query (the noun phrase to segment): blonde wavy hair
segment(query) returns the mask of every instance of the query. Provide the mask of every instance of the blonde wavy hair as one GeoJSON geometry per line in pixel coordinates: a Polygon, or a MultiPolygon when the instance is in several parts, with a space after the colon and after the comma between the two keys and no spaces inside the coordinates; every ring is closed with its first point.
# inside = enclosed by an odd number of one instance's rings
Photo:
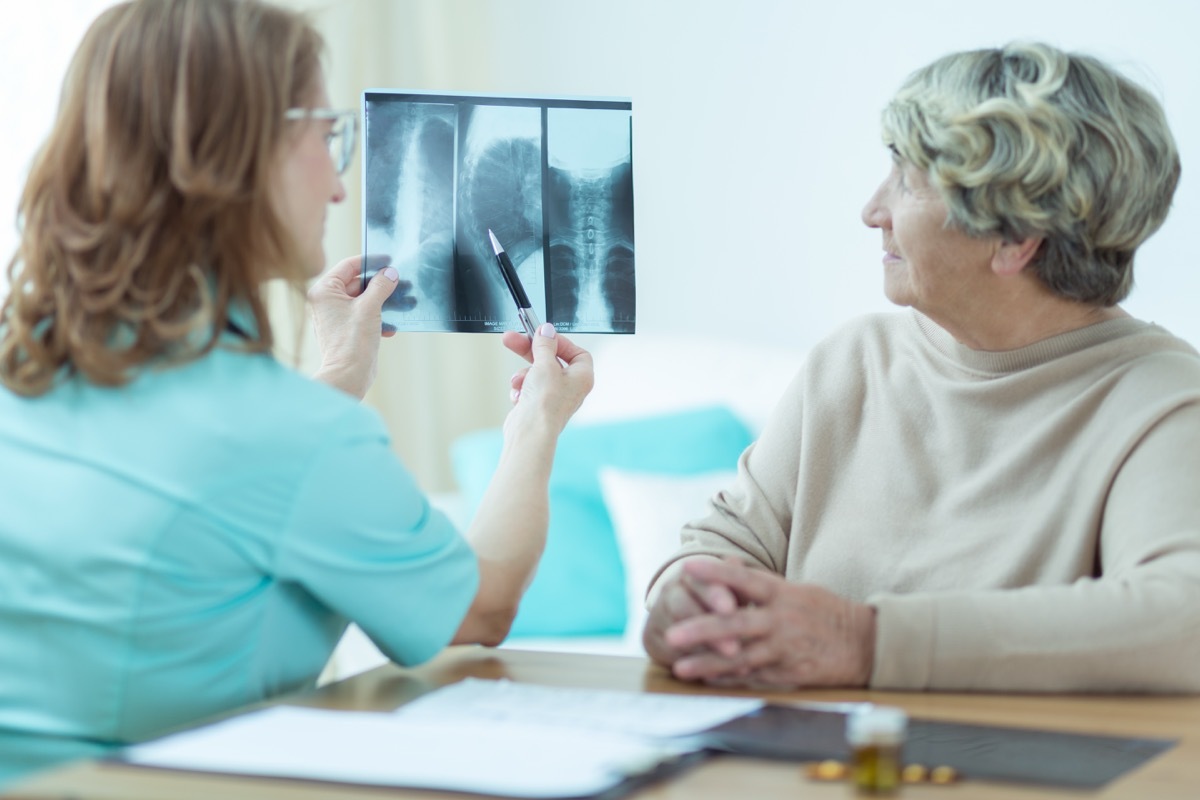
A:
{"type": "Polygon", "coordinates": [[[283,152],[286,108],[304,103],[319,79],[323,41],[305,16],[255,0],[134,0],[107,9],[88,29],[68,69],[53,130],[33,162],[18,208],[19,247],[8,267],[11,289],[0,312],[0,382],[26,397],[44,394],[61,378],[76,374],[97,385],[118,386],[130,381],[139,367],[180,364],[209,352],[231,323],[231,309],[240,307],[245,348],[261,353],[273,347],[273,337],[261,292],[265,280],[280,277],[299,287],[304,280],[294,241],[272,204],[268,189],[283,152]]]}
{"type": "Polygon", "coordinates": [[[903,158],[926,172],[948,206],[948,223],[974,236],[997,235],[1010,242],[1041,235],[1045,239],[1031,264],[1037,275],[1057,295],[1090,304],[1112,306],[1126,297],[1133,286],[1133,253],[1165,221],[1180,174],[1180,158],[1160,104],[1148,92],[1094,57],[1066,53],[1045,44],[1017,43],[1001,48],[959,53],[945,57],[911,75],[883,113],[884,140],[903,158]]]}

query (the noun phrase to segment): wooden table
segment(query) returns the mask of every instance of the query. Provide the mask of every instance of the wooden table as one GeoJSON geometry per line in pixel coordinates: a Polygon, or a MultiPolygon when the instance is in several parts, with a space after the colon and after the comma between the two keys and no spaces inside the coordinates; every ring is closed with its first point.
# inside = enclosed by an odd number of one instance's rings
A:
{"type": "MultiPolygon", "coordinates": [[[[1200,697],[985,695],[875,692],[836,690],[764,695],[775,701],[865,700],[899,706],[915,717],[1129,736],[1181,739],[1179,745],[1096,793],[1065,792],[968,781],[949,787],[926,785],[905,786],[903,796],[909,798],[1042,798],[1089,797],[1137,800],[1193,800],[1200,797],[1200,697]]],[[[289,704],[341,709],[390,710],[428,691],[467,677],[501,678],[546,685],[694,694],[706,690],[678,682],[644,659],[463,647],[451,649],[424,667],[406,670],[389,665],[308,694],[283,698],[289,704]]],[[[445,800],[463,795],[149,770],[101,762],[79,762],[46,772],[9,788],[7,797],[94,800],[111,798],[125,800],[176,798],[276,798],[395,797],[445,800]]],[[[639,791],[635,800],[696,800],[736,798],[845,798],[851,793],[846,785],[811,783],[794,764],[719,756],[669,781],[639,791]]]]}

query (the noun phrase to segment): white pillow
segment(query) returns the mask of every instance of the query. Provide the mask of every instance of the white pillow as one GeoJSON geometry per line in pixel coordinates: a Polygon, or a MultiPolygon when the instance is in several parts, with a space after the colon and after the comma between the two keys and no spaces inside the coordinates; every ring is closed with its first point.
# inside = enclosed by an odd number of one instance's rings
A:
{"type": "Polygon", "coordinates": [[[625,584],[628,613],[625,635],[627,641],[640,641],[647,614],[644,603],[649,582],[659,568],[680,546],[680,532],[683,524],[708,514],[710,497],[733,482],[737,472],[728,470],[686,475],[669,475],[633,472],[606,467],[598,471],[602,495],[613,524],[626,578],[625,584]]]}

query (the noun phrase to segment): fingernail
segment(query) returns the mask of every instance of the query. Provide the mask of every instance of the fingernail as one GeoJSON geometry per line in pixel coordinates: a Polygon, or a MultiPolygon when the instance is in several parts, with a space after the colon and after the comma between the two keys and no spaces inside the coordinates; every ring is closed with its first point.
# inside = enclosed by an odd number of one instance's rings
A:
{"type": "Polygon", "coordinates": [[[542,324],[538,330],[538,334],[546,338],[554,338],[556,335],[556,329],[551,323],[547,322],[542,324]]]}
{"type": "Polygon", "coordinates": [[[389,266],[382,270],[384,276],[393,281],[397,281],[399,277],[398,272],[394,267],[389,266]]]}
{"type": "Polygon", "coordinates": [[[510,393],[510,399],[513,404],[517,403],[519,398],[520,392],[514,388],[510,393]]]}

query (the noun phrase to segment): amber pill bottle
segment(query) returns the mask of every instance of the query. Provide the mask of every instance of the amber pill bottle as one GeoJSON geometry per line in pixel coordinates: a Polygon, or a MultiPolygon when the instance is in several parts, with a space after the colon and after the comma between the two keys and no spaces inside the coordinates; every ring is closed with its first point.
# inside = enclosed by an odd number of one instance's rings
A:
{"type": "Polygon", "coordinates": [[[846,738],[851,750],[851,779],[857,793],[861,795],[884,796],[896,794],[901,787],[902,753],[907,727],[907,715],[899,708],[883,706],[867,706],[848,715],[846,725],[846,738]]]}

